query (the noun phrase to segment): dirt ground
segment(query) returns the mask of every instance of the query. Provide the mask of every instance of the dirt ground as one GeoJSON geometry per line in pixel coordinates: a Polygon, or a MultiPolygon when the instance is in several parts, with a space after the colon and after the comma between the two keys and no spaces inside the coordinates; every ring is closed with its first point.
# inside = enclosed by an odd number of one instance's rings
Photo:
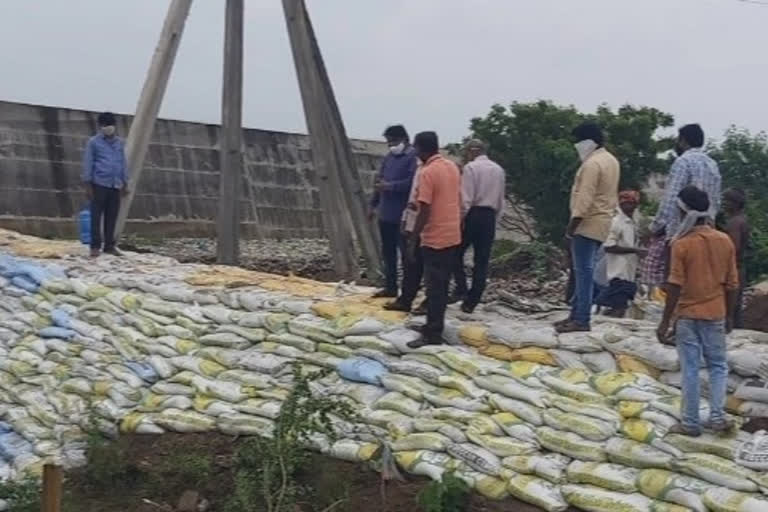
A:
{"type": "MultiPolygon", "coordinates": [[[[234,490],[233,475],[233,456],[239,441],[231,437],[218,434],[167,434],[160,436],[125,436],[117,442],[124,476],[111,484],[98,483],[83,469],[68,474],[65,483],[64,512],[173,512],[183,492],[189,490],[198,491],[210,504],[207,512],[228,512],[225,505],[234,490]],[[210,472],[203,483],[190,488],[189,479],[183,475],[189,469],[168,467],[181,454],[194,454],[210,460],[210,472]]],[[[389,482],[383,486],[379,474],[363,465],[345,462],[316,455],[299,477],[300,484],[315,489],[312,503],[301,503],[295,512],[314,512],[342,498],[344,502],[333,512],[418,512],[417,496],[427,483],[427,479],[405,475],[406,482],[389,482]]],[[[537,512],[541,509],[510,498],[501,502],[496,502],[474,495],[468,512],[537,512]]]]}

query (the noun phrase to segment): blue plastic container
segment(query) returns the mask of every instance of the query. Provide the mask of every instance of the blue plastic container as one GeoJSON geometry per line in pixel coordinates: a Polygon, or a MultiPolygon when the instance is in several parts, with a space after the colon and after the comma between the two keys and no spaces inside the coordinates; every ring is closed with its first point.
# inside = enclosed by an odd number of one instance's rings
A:
{"type": "Polygon", "coordinates": [[[91,241],[91,217],[90,204],[86,204],[85,208],[80,211],[78,219],[79,221],[79,236],[81,243],[86,245],[90,245],[91,241]]]}

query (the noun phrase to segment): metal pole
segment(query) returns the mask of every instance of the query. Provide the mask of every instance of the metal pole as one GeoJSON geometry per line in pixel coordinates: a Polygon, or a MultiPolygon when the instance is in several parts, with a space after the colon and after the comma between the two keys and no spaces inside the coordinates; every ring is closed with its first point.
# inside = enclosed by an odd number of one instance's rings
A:
{"type": "Polygon", "coordinates": [[[283,0],[283,4],[310,138],[315,170],[318,175],[325,221],[337,269],[346,269],[351,280],[357,277],[357,253],[354,249],[349,230],[350,218],[369,272],[373,277],[380,272],[381,264],[376,238],[367,219],[367,199],[361,182],[339,110],[306,7],[304,0],[283,0]]]}
{"type": "Polygon", "coordinates": [[[158,43],[153,56],[125,145],[126,158],[131,176],[128,193],[122,202],[116,226],[116,239],[120,237],[123,232],[133,199],[142,173],[144,161],[152,133],[167,86],[188,15],[192,4],[192,0],[172,0],[168,10],[158,43]]]}
{"type": "Polygon", "coordinates": [[[240,186],[242,178],[242,102],[243,88],[243,46],[244,0],[227,0],[226,7],[223,81],[222,96],[222,124],[220,139],[220,191],[217,218],[217,261],[221,264],[236,265],[239,257],[239,229],[240,221],[239,214],[240,186]]]}

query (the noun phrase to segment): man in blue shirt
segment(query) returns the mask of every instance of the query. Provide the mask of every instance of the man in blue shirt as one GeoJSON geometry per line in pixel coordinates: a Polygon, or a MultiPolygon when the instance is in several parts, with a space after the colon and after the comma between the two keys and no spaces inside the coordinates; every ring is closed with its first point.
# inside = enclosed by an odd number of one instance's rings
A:
{"type": "Polygon", "coordinates": [[[378,297],[387,297],[396,298],[398,294],[397,268],[397,253],[399,247],[404,268],[406,264],[404,239],[400,231],[402,216],[407,204],[414,175],[418,165],[418,160],[414,150],[410,143],[408,133],[402,125],[396,125],[386,128],[384,135],[390,150],[383,161],[375,182],[375,190],[371,203],[370,219],[378,213],[378,221],[382,244],[382,250],[385,267],[385,287],[373,296],[378,297]]]}
{"type": "Polygon", "coordinates": [[[120,207],[121,196],[127,193],[129,179],[123,142],[116,134],[116,119],[113,113],[105,112],[97,116],[101,132],[89,139],[84,154],[82,178],[91,209],[91,257],[98,257],[103,247],[105,253],[119,256],[115,238],[115,228],[120,207]],[[103,239],[102,236],[102,219],[103,221],[103,239]]]}

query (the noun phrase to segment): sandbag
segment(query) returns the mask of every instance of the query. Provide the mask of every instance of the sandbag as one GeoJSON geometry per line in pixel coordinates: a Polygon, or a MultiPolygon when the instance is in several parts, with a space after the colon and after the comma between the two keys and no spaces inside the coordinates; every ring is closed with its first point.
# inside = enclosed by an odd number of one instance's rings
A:
{"type": "Polygon", "coordinates": [[[603,489],[625,493],[633,493],[638,491],[636,481],[640,472],[636,469],[617,464],[594,462],[589,462],[573,461],[567,467],[566,474],[568,481],[575,484],[587,484],[596,486],[603,489]]]}
{"type": "Polygon", "coordinates": [[[394,452],[404,451],[425,450],[436,452],[444,452],[452,442],[449,438],[441,434],[434,432],[429,433],[412,433],[400,438],[392,443],[391,447],[394,452]]]}
{"type": "Polygon", "coordinates": [[[768,498],[758,494],[752,494],[734,491],[723,487],[714,487],[706,490],[703,496],[703,503],[710,510],[714,512],[763,512],[768,509],[768,498]]]}
{"type": "Polygon", "coordinates": [[[488,398],[489,404],[495,409],[500,411],[509,412],[529,423],[534,426],[542,426],[544,422],[542,418],[543,409],[520,400],[511,399],[501,395],[495,394],[491,394],[488,398]]]}
{"type": "Polygon", "coordinates": [[[688,508],[696,512],[708,512],[702,500],[703,493],[712,487],[710,484],[694,478],[659,469],[647,469],[640,471],[636,481],[639,491],[648,497],[674,503],[688,508]]]}
{"type": "Polygon", "coordinates": [[[529,387],[513,379],[499,375],[477,376],[474,381],[479,387],[502,395],[506,397],[524,401],[538,407],[546,407],[548,394],[541,390],[529,387]]]}
{"type": "Polygon", "coordinates": [[[337,370],[344,379],[376,385],[380,385],[380,379],[387,371],[386,367],[379,362],[363,358],[352,358],[341,361],[337,366],[337,370]]]}
{"type": "Polygon", "coordinates": [[[531,455],[537,452],[537,445],[506,437],[482,434],[476,433],[470,429],[466,431],[467,438],[473,443],[500,457],[520,455],[531,455]]]}
{"type": "Polygon", "coordinates": [[[738,491],[749,492],[756,492],[758,488],[757,484],[751,480],[755,475],[751,470],[741,467],[729,460],[714,455],[704,454],[687,454],[681,459],[675,460],[672,465],[674,469],[691,476],[697,477],[710,483],[738,491]]]}
{"type": "Polygon", "coordinates": [[[605,452],[610,461],[627,466],[643,469],[646,468],[656,468],[665,469],[670,468],[674,458],[669,454],[651,446],[631,440],[617,437],[613,437],[604,446],[605,452]]]}
{"type": "Polygon", "coordinates": [[[418,415],[422,407],[422,403],[397,392],[388,392],[372,404],[372,408],[377,410],[381,409],[388,410],[393,410],[409,416],[414,417],[418,415]]]}
{"type": "Polygon", "coordinates": [[[560,412],[557,408],[551,408],[543,412],[542,417],[546,425],[556,430],[569,431],[577,434],[588,440],[595,441],[603,441],[615,435],[617,428],[616,424],[607,422],[591,417],[575,413],[560,412]]]}
{"type": "Polygon", "coordinates": [[[472,444],[464,443],[455,443],[448,445],[447,450],[450,455],[464,462],[471,468],[479,472],[492,476],[499,476],[502,470],[501,461],[497,456],[485,449],[472,444]]]}
{"type": "Polygon", "coordinates": [[[557,486],[545,480],[528,475],[522,475],[518,474],[510,477],[507,481],[510,494],[525,502],[538,506],[548,512],[563,512],[568,508],[568,504],[562,496],[557,486]]]}
{"type": "Polygon", "coordinates": [[[534,475],[544,479],[555,484],[562,484],[567,482],[566,473],[566,469],[571,459],[560,454],[546,454],[544,455],[537,454],[533,455],[513,456],[502,458],[502,466],[518,473],[534,475]]]}
{"type": "Polygon", "coordinates": [[[551,326],[532,327],[523,325],[522,326],[500,324],[492,325],[485,335],[489,342],[502,344],[514,349],[517,349],[530,346],[544,348],[555,348],[558,344],[557,334],[551,326]]]}
{"type": "Polygon", "coordinates": [[[415,451],[403,451],[394,453],[395,460],[402,469],[414,475],[423,476],[439,481],[446,471],[454,471],[460,466],[461,462],[446,453],[441,453],[424,450],[417,450],[415,451]]]}
{"type": "Polygon", "coordinates": [[[757,431],[751,438],[744,440],[737,445],[734,456],[735,462],[742,466],[758,471],[768,471],[768,436],[765,431],[757,431]]]}
{"type": "Polygon", "coordinates": [[[601,489],[597,487],[585,485],[574,485],[570,484],[561,486],[561,492],[565,500],[571,505],[585,511],[592,512],[645,512],[652,511],[652,500],[638,493],[627,494],[601,489]]]}
{"type": "Polygon", "coordinates": [[[560,431],[544,426],[536,429],[538,439],[542,446],[550,451],[562,454],[579,460],[603,462],[607,460],[606,452],[604,450],[603,444],[595,442],[589,441],[574,433],[560,431]]]}

